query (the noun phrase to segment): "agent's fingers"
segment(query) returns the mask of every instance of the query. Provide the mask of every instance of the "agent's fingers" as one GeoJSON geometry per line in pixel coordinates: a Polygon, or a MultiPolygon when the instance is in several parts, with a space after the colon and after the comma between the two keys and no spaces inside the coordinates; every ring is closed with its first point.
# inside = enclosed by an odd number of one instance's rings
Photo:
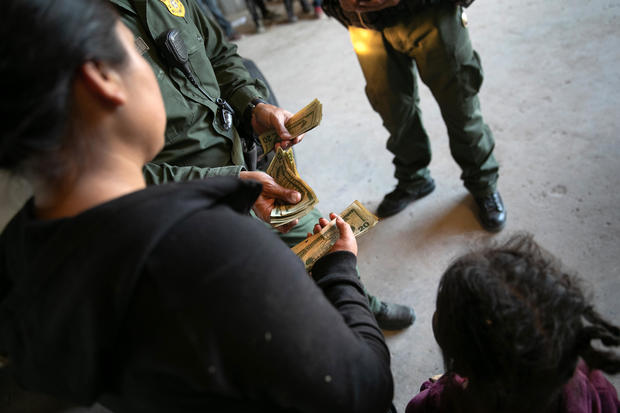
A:
{"type": "Polygon", "coordinates": [[[271,124],[276,130],[281,139],[286,140],[290,140],[292,137],[287,129],[285,125],[286,120],[292,115],[288,112],[282,110],[271,114],[271,124]]]}
{"type": "Polygon", "coordinates": [[[271,197],[276,199],[280,199],[294,204],[298,203],[301,199],[301,194],[293,189],[286,188],[278,184],[274,181],[272,185],[271,184],[267,190],[266,185],[264,185],[263,189],[266,194],[271,197]]]}

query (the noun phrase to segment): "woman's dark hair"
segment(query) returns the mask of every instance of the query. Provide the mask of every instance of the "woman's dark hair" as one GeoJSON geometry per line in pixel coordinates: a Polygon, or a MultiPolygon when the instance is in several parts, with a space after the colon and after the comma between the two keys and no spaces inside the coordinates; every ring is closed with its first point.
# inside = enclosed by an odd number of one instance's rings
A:
{"type": "Polygon", "coordinates": [[[105,0],[3,0],[0,21],[0,110],[3,119],[0,132],[0,167],[12,170],[26,169],[49,177],[58,174],[63,162],[54,162],[53,156],[49,156],[63,147],[62,137],[67,130],[71,106],[72,85],[77,69],[87,61],[103,62],[114,65],[123,64],[126,56],[123,47],[115,33],[115,27],[118,17],[105,0]]]}
{"type": "Polygon", "coordinates": [[[583,359],[590,368],[599,369],[612,374],[620,372],[620,359],[616,352],[600,350],[592,346],[592,340],[600,340],[604,346],[620,346],[620,328],[602,319],[583,294],[576,278],[563,270],[559,262],[537,245],[529,234],[518,234],[502,245],[471,253],[457,259],[447,270],[441,279],[437,297],[434,332],[442,351],[447,371],[469,378],[467,390],[473,400],[478,400],[478,410],[507,412],[522,411],[534,412],[543,410],[556,399],[562,387],[573,375],[579,358],[583,359]]]}

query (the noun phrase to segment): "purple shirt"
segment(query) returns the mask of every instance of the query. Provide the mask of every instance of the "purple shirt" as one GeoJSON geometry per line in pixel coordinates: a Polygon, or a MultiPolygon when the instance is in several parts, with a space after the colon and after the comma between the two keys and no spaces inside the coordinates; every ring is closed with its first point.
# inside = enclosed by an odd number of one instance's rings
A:
{"type": "MultiPolygon", "coordinates": [[[[564,386],[560,408],[557,413],[620,413],[620,402],[616,391],[612,384],[607,380],[599,370],[590,370],[584,362],[580,361],[574,375],[568,383],[564,386]]],[[[406,409],[406,413],[457,413],[470,411],[467,402],[468,396],[464,390],[465,379],[455,374],[443,375],[438,381],[427,381],[422,384],[420,391],[409,403],[406,409]]]]}

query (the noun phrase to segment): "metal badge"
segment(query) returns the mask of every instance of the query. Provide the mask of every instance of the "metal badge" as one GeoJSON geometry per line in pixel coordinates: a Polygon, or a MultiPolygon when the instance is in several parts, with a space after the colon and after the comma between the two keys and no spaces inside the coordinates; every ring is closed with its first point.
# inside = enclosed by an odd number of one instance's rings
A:
{"type": "Polygon", "coordinates": [[[466,13],[464,8],[461,5],[461,22],[464,28],[467,28],[468,26],[468,17],[466,13]]]}
{"type": "Polygon", "coordinates": [[[185,8],[183,4],[180,0],[160,0],[167,8],[172,15],[179,17],[184,17],[185,15],[185,8]]]}
{"type": "Polygon", "coordinates": [[[233,124],[234,116],[234,109],[229,105],[227,101],[221,98],[216,98],[216,102],[218,106],[218,110],[221,124],[223,128],[227,131],[231,129],[233,124]]]}
{"type": "Polygon", "coordinates": [[[221,108],[220,110],[222,126],[226,131],[230,130],[233,124],[233,116],[231,112],[224,108],[221,108]]]}

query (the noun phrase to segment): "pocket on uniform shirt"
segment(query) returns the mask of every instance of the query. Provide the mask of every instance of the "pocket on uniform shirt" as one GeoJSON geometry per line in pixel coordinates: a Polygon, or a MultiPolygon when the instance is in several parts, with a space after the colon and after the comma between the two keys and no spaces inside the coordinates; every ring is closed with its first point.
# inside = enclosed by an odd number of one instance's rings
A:
{"type": "Polygon", "coordinates": [[[201,34],[194,25],[187,25],[181,29],[181,34],[187,48],[189,61],[195,74],[201,83],[214,98],[219,96],[219,87],[217,87],[218,91],[217,93],[211,90],[217,85],[215,73],[206,52],[205,45],[205,40],[201,34]]]}
{"type": "Polygon", "coordinates": [[[167,119],[165,135],[165,142],[166,146],[176,143],[186,135],[185,131],[189,126],[193,124],[196,114],[188,104],[185,96],[179,90],[172,81],[170,77],[160,69],[156,75],[164,101],[167,119]]]}

